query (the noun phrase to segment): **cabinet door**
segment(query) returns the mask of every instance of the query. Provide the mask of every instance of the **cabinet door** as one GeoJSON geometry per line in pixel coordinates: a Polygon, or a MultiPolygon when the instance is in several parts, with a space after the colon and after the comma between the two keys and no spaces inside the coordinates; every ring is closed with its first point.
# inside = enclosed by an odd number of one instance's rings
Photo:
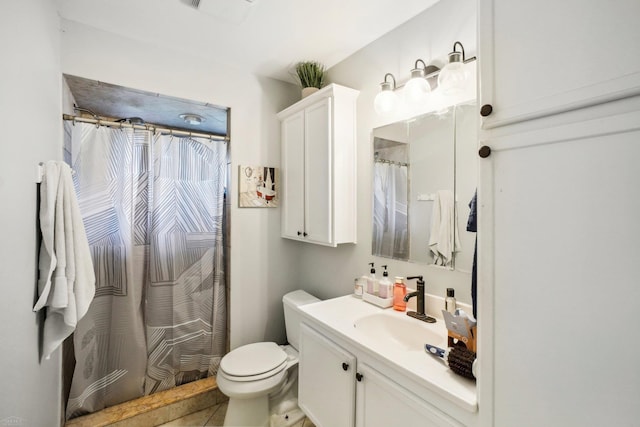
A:
{"type": "Polygon", "coordinates": [[[328,244],[333,244],[333,226],[332,151],[331,98],[326,98],[305,109],[305,138],[306,142],[305,151],[305,230],[308,234],[306,239],[313,242],[328,244]]]}
{"type": "Polygon", "coordinates": [[[493,113],[483,121],[486,129],[609,101],[640,93],[640,55],[632,54],[640,44],[638,21],[640,14],[640,0],[619,0],[614,2],[574,0],[479,0],[479,61],[481,81],[480,105],[493,104],[493,113]]]}
{"type": "Polygon", "coordinates": [[[414,427],[461,427],[461,424],[427,403],[419,399],[397,384],[362,362],[358,367],[358,372],[362,375],[357,384],[357,411],[356,415],[357,427],[387,427],[391,426],[414,427]]]}
{"type": "Polygon", "coordinates": [[[304,111],[300,111],[284,120],[282,124],[282,144],[281,148],[282,164],[282,174],[281,197],[282,201],[281,232],[282,236],[296,239],[303,238],[304,228],[304,111]]]}
{"type": "MultiPolygon", "coordinates": [[[[637,351],[617,351],[613,360],[607,352],[593,351],[593,343],[629,343],[629,328],[615,326],[637,324],[639,237],[640,171],[637,161],[640,157],[640,110],[525,133],[519,133],[488,141],[492,149],[491,156],[481,162],[482,178],[479,195],[483,201],[479,214],[481,229],[478,249],[482,296],[479,302],[479,317],[493,321],[492,341],[509,345],[492,345],[494,369],[480,372],[480,386],[484,388],[485,373],[493,380],[494,426],[638,426],[638,397],[640,393],[640,372],[637,368],[637,351]],[[592,321],[608,306],[603,301],[603,294],[624,297],[618,299],[610,320],[592,321]],[[541,342],[553,352],[539,352],[541,342]],[[562,333],[551,333],[558,325],[562,325],[562,333]],[[551,262],[539,262],[540,254],[551,262]],[[567,310],[568,302],[579,310],[567,310]],[[485,309],[483,301],[494,305],[485,309]],[[557,362],[571,359],[571,364],[557,362]],[[603,257],[612,259],[603,263],[603,257]]],[[[481,413],[488,407],[481,393],[481,413]]]]}
{"type": "Polygon", "coordinates": [[[355,357],[303,323],[300,334],[299,397],[299,406],[317,427],[354,427],[355,378],[356,361],[355,357]]]}

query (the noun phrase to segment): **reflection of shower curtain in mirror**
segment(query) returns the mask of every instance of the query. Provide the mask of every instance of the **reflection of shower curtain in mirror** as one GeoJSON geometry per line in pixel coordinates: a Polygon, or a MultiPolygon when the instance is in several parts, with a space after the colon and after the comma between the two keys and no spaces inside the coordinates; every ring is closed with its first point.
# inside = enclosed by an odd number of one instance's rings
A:
{"type": "Polygon", "coordinates": [[[408,194],[407,166],[377,161],[374,165],[374,184],[373,229],[372,251],[374,255],[403,259],[409,259],[408,222],[407,214],[408,194]]]}

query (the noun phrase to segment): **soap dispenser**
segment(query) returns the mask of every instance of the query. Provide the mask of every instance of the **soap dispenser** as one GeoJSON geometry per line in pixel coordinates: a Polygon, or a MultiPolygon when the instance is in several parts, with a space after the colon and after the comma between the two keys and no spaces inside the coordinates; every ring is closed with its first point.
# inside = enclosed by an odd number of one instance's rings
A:
{"type": "Polygon", "coordinates": [[[403,300],[406,294],[406,286],[404,282],[404,277],[395,277],[395,281],[393,293],[393,306],[394,310],[405,312],[407,303],[403,300]]]}
{"type": "Polygon", "coordinates": [[[378,296],[385,299],[393,297],[393,285],[388,277],[387,265],[381,265],[384,269],[382,278],[379,282],[378,296]]]}
{"type": "Polygon", "coordinates": [[[371,266],[370,275],[367,279],[367,287],[366,292],[372,295],[376,295],[378,290],[378,283],[375,276],[375,272],[374,263],[372,262],[368,264],[371,266]]]}

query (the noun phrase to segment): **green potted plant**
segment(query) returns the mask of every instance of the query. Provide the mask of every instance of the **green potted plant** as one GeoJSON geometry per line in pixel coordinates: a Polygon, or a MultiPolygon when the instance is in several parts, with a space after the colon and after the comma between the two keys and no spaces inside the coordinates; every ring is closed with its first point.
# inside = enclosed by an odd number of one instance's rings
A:
{"type": "Polygon", "coordinates": [[[302,88],[302,96],[303,98],[320,89],[324,85],[325,69],[324,65],[316,61],[300,61],[295,66],[295,71],[302,88]]]}

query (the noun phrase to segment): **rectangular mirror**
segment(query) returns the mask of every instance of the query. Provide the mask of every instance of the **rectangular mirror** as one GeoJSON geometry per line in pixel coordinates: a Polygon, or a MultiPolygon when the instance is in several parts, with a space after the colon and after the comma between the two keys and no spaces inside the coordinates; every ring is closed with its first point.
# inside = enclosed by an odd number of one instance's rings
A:
{"type": "Polygon", "coordinates": [[[373,129],[374,164],[373,169],[373,214],[372,255],[438,266],[467,272],[471,271],[476,233],[465,231],[469,212],[469,203],[476,190],[477,174],[476,150],[477,144],[477,121],[475,104],[465,104],[451,107],[438,113],[431,113],[373,129]]]}

